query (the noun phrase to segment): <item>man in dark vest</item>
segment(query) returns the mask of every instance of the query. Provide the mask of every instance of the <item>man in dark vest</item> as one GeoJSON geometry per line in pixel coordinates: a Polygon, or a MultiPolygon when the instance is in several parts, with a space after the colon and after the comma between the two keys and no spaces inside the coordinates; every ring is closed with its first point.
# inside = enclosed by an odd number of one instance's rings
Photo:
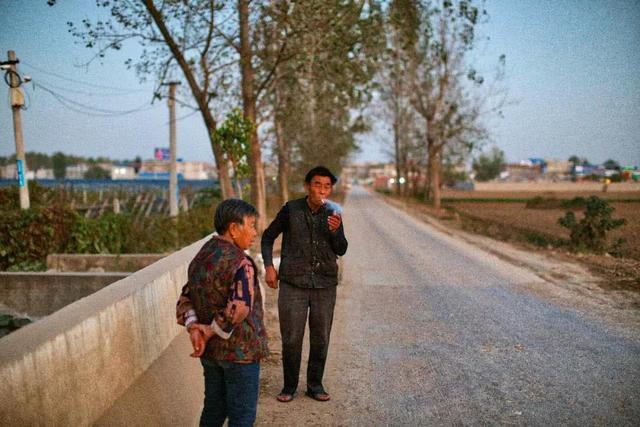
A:
{"type": "Polygon", "coordinates": [[[306,174],[304,186],[307,193],[306,197],[287,202],[282,208],[262,236],[261,247],[266,273],[266,281],[269,287],[276,289],[280,280],[278,307],[282,345],[282,356],[284,376],[284,387],[276,399],[282,402],[290,402],[296,394],[300,369],[303,337],[308,316],[310,335],[310,350],[307,371],[307,395],[319,401],[328,401],[331,397],[324,389],[322,381],[327,354],[336,298],[336,287],[338,283],[338,272],[337,257],[345,254],[348,244],[344,234],[341,215],[326,203],[337,179],[326,167],[317,166],[306,174]],[[272,254],[274,241],[283,232],[279,275],[273,264],[272,254]]]}

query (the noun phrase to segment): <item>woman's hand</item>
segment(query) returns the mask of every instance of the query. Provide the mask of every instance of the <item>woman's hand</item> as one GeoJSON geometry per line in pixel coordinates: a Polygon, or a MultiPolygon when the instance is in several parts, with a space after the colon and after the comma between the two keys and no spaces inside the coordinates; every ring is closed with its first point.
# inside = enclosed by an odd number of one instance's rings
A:
{"type": "Polygon", "coordinates": [[[199,329],[203,336],[205,341],[205,343],[215,334],[210,325],[202,324],[197,324],[197,328],[199,329]]]}
{"type": "Polygon", "coordinates": [[[192,323],[188,329],[189,334],[191,343],[194,351],[190,356],[195,358],[199,358],[203,355],[208,341],[214,334],[214,333],[210,325],[208,325],[197,323],[192,323]]]}
{"type": "Polygon", "coordinates": [[[199,324],[194,323],[189,326],[188,330],[191,343],[194,351],[190,355],[191,357],[198,358],[202,356],[204,352],[206,344],[205,336],[199,327],[198,328],[199,324]]]}

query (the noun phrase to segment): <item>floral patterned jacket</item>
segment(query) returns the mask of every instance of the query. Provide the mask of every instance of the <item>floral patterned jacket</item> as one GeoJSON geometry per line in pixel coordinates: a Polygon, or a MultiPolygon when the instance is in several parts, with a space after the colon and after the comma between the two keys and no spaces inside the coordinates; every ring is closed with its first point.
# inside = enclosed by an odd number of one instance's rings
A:
{"type": "Polygon", "coordinates": [[[250,309],[242,321],[235,325],[230,338],[226,340],[214,335],[208,342],[202,358],[244,363],[258,361],[268,355],[268,347],[266,330],[263,319],[263,304],[254,261],[238,247],[214,235],[201,249],[191,262],[188,269],[188,282],[184,285],[176,307],[177,322],[184,326],[190,316],[196,315],[198,323],[209,324],[218,316],[224,316],[234,304],[247,304],[250,309]]]}

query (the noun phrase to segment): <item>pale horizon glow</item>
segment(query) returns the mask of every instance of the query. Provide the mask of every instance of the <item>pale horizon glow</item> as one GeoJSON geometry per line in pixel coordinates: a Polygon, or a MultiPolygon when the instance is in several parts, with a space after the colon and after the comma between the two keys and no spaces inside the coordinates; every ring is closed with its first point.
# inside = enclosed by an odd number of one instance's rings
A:
{"type": "MultiPolygon", "coordinates": [[[[488,70],[503,52],[506,56],[506,85],[512,104],[504,109],[504,118],[489,121],[493,144],[505,151],[507,160],[513,162],[532,157],[565,159],[574,154],[597,164],[611,158],[625,165],[640,166],[640,24],[640,2],[630,0],[588,1],[568,0],[557,2],[550,0],[528,1],[488,0],[486,4],[491,19],[480,32],[491,39],[474,53],[480,65],[488,70]]],[[[122,52],[110,52],[102,65],[96,61],[87,67],[77,66],[91,59],[93,52],[78,44],[67,31],[66,22],[97,17],[94,2],[59,2],[53,9],[43,1],[6,0],[0,3],[0,56],[6,61],[7,50],[14,50],[21,61],[19,71],[34,78],[26,87],[28,107],[22,114],[26,150],[51,154],[56,151],[88,157],[104,156],[117,160],[132,159],[138,154],[144,159],[152,159],[154,147],[168,147],[168,112],[165,100],[151,104],[153,81],[141,85],[134,73],[123,65],[125,59],[136,54],[137,45],[126,46],[122,52]],[[102,117],[83,115],[63,106],[43,88],[51,89],[78,103],[115,111],[131,110],[144,106],[149,109],[122,116],[102,117]]],[[[202,119],[187,108],[178,108],[178,141],[178,158],[214,161],[202,119]]],[[[363,150],[352,158],[358,161],[391,161],[391,136],[384,124],[374,123],[374,132],[359,138],[363,150]]],[[[0,157],[15,153],[13,128],[6,84],[0,80],[0,157]]]]}

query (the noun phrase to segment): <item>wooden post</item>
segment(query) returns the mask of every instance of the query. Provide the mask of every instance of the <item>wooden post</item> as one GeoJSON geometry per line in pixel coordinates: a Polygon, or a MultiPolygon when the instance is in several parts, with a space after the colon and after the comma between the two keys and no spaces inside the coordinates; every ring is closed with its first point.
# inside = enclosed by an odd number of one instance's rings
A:
{"type": "Polygon", "coordinates": [[[28,209],[30,206],[30,201],[28,189],[28,184],[26,176],[28,171],[25,154],[22,126],[21,117],[21,109],[24,105],[24,96],[21,87],[21,80],[18,74],[16,65],[18,62],[14,51],[9,50],[8,55],[11,101],[11,106],[13,115],[14,133],[16,152],[16,158],[17,174],[19,186],[19,191],[20,205],[21,209],[28,209]]]}

